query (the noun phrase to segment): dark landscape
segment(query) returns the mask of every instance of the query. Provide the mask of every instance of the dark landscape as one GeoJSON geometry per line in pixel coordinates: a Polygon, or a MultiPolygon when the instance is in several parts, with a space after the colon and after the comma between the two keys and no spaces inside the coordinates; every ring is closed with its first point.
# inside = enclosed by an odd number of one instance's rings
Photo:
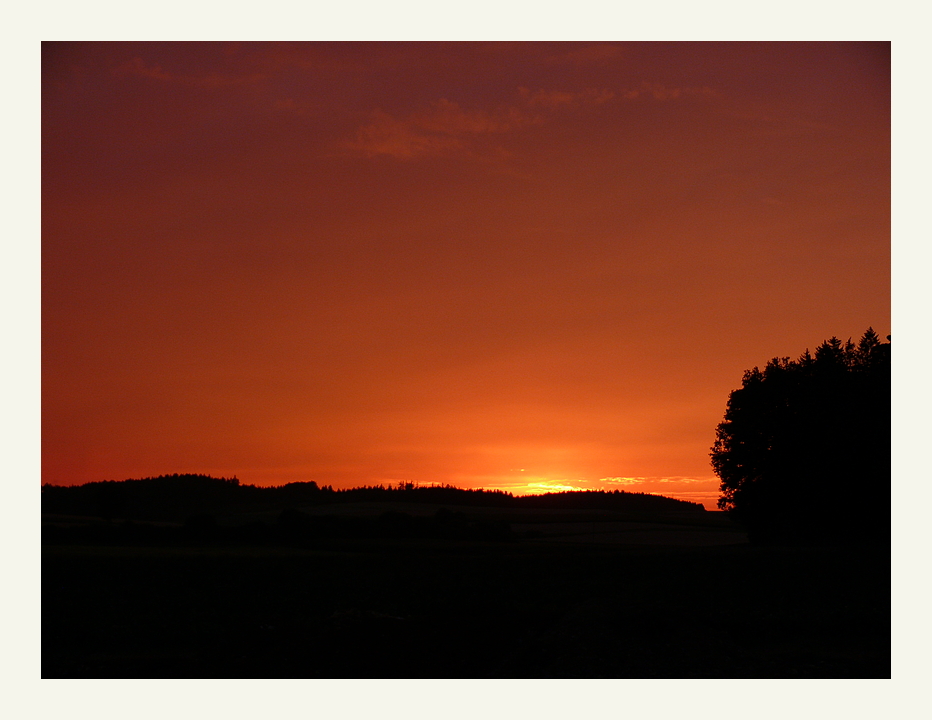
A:
{"type": "Polygon", "coordinates": [[[890,676],[889,546],[749,545],[745,531],[720,512],[707,512],[694,504],[631,493],[565,493],[519,498],[500,493],[432,487],[327,491],[307,482],[267,490],[204,476],[178,476],[137,481],[43,488],[42,623],[42,676],[46,678],[309,678],[375,677],[398,678],[881,678],[890,676]],[[146,510],[132,507],[130,490],[148,499],[146,510]]]}

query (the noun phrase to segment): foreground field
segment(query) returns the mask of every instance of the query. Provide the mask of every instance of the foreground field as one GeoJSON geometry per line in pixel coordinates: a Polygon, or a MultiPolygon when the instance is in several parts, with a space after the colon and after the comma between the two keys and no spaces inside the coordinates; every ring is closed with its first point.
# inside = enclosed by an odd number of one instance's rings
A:
{"type": "MultiPolygon", "coordinates": [[[[133,545],[56,542],[42,547],[42,677],[407,677],[430,678],[562,677],[643,678],[832,677],[881,678],[890,676],[889,549],[760,548],[747,545],[742,534],[717,513],[699,514],[699,518],[610,516],[596,513],[529,513],[503,516],[512,530],[508,540],[325,538],[293,544],[193,543],[133,545]]],[[[386,510],[356,508],[358,516],[386,510]]]]}

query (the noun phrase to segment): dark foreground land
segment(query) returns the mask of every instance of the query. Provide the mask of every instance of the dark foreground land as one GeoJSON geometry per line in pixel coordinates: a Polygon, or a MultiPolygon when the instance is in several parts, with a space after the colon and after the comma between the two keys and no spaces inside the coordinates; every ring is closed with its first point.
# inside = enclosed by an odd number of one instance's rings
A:
{"type": "Polygon", "coordinates": [[[362,504],[317,510],[316,525],[303,515],[275,533],[223,532],[216,527],[150,525],[46,516],[42,563],[42,674],[43,678],[378,677],[440,678],[885,678],[890,676],[890,548],[754,547],[721,513],[603,513],[588,511],[457,509],[362,504]],[[416,522],[436,522],[471,531],[419,534],[416,522]],[[353,519],[380,532],[334,532],[331,525],[353,519]]]}

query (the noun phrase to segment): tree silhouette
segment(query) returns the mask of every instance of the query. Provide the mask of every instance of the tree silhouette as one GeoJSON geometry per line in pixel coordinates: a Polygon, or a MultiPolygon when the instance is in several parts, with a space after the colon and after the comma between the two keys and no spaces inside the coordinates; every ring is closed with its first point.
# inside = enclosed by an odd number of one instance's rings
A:
{"type": "Polygon", "coordinates": [[[797,360],[773,358],[762,371],[757,367],[745,372],[741,387],[730,394],[723,422],[718,425],[711,455],[712,465],[722,484],[718,505],[746,524],[752,541],[791,539],[823,541],[889,540],[890,476],[890,349],[870,327],[857,345],[833,337],[823,342],[812,356],[807,349],[797,360]]]}

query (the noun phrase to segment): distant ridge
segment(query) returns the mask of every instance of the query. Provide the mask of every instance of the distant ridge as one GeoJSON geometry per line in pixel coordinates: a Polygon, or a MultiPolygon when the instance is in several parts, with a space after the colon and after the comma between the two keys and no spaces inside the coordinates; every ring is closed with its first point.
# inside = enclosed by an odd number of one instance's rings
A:
{"type": "Polygon", "coordinates": [[[455,506],[651,512],[660,511],[705,511],[701,504],[661,496],[623,491],[574,491],[518,496],[499,490],[463,489],[448,485],[419,486],[411,483],[400,483],[395,486],[365,486],[347,489],[335,489],[312,482],[295,482],[280,486],[264,487],[242,484],[238,478],[219,478],[198,474],[175,474],[148,478],[97,482],[74,486],[57,486],[48,484],[42,485],[42,513],[80,515],[108,519],[121,518],[139,520],[181,520],[193,514],[211,513],[223,508],[251,509],[292,508],[304,505],[321,505],[366,502],[406,502],[455,506]]]}

